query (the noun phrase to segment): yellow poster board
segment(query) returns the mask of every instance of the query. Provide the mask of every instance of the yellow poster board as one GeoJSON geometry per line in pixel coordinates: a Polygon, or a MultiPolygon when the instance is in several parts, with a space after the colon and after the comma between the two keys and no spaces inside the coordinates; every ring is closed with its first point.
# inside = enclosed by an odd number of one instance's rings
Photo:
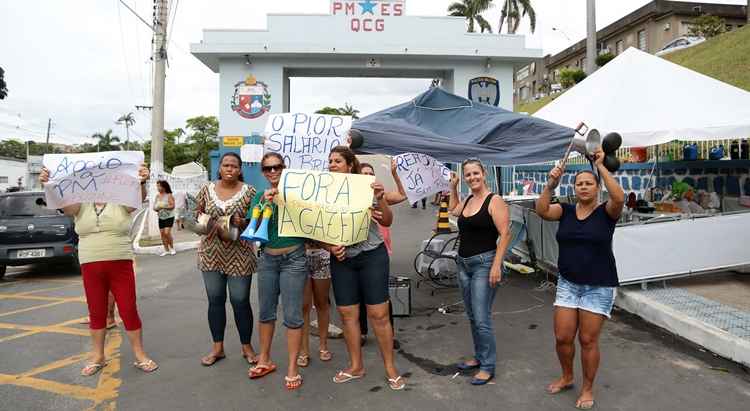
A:
{"type": "Polygon", "coordinates": [[[351,245],[366,240],[370,223],[373,192],[371,185],[375,180],[374,176],[336,173],[307,170],[284,169],[278,186],[279,194],[274,198],[278,206],[278,233],[280,237],[302,237],[337,245],[351,245]]]}
{"type": "Polygon", "coordinates": [[[244,138],[241,136],[224,136],[223,139],[223,146],[226,147],[241,147],[244,143],[244,138]]]}

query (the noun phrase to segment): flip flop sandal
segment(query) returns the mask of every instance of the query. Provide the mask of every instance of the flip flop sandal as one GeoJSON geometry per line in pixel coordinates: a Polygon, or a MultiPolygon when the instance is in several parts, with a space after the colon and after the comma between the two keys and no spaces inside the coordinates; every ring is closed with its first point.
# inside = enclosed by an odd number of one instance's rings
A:
{"type": "Polygon", "coordinates": [[[250,355],[242,354],[243,358],[245,358],[249,365],[256,365],[258,362],[258,358],[257,356],[253,357],[249,356],[250,355]]]}
{"type": "Polygon", "coordinates": [[[140,362],[134,362],[132,365],[145,373],[150,373],[155,371],[159,368],[158,364],[151,359],[147,359],[147,360],[140,362]]]}
{"type": "Polygon", "coordinates": [[[294,377],[289,378],[291,377],[286,376],[284,377],[285,381],[285,384],[286,388],[290,391],[297,389],[301,387],[303,382],[302,376],[299,374],[294,377]]]}
{"type": "Polygon", "coordinates": [[[551,389],[549,385],[545,390],[548,394],[553,395],[557,394],[561,392],[570,390],[574,388],[574,384],[573,383],[562,386],[557,386],[552,388],[551,389]]]}
{"type": "Polygon", "coordinates": [[[106,362],[102,363],[90,363],[85,366],[81,371],[81,375],[87,377],[93,376],[94,375],[100,372],[107,364],[106,362]]]}
{"type": "Polygon", "coordinates": [[[320,350],[319,352],[319,356],[320,360],[324,362],[331,361],[332,357],[332,353],[330,351],[326,350],[320,350]]]}
{"type": "Polygon", "coordinates": [[[345,383],[353,380],[362,378],[365,374],[359,375],[355,375],[348,373],[347,373],[342,370],[340,370],[333,378],[333,382],[339,384],[345,383]]]}
{"type": "Polygon", "coordinates": [[[403,376],[399,376],[395,378],[387,378],[387,381],[390,388],[395,391],[402,390],[404,389],[406,385],[405,380],[401,377],[403,376]]]}
{"type": "Polygon", "coordinates": [[[208,367],[213,365],[217,362],[227,357],[225,355],[217,356],[218,355],[209,354],[201,359],[201,364],[204,366],[208,367]]]}
{"type": "Polygon", "coordinates": [[[584,401],[577,402],[575,406],[577,409],[584,410],[589,410],[593,408],[595,404],[594,400],[582,400],[584,401]]]}
{"type": "Polygon", "coordinates": [[[253,379],[257,379],[265,376],[275,371],[277,365],[273,364],[266,365],[260,364],[255,366],[250,369],[249,378],[253,379]]]}
{"type": "Polygon", "coordinates": [[[299,367],[306,367],[309,365],[310,359],[308,354],[299,354],[297,358],[296,362],[299,367]]]}

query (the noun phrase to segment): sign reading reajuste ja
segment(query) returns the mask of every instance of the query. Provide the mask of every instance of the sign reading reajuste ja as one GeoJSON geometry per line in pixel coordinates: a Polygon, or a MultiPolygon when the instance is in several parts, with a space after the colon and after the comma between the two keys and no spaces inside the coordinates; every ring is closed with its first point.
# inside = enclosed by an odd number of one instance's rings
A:
{"type": "Polygon", "coordinates": [[[285,169],[280,177],[279,192],[275,199],[278,206],[278,235],[284,237],[302,237],[337,245],[350,245],[366,240],[370,223],[373,192],[371,185],[375,180],[373,176],[300,170],[285,169]]]}
{"type": "Polygon", "coordinates": [[[328,169],[328,156],[332,148],[339,145],[348,145],[348,133],[353,119],[349,116],[327,115],[302,113],[283,113],[270,116],[265,128],[264,152],[276,152],[282,155],[287,168],[296,169],[324,171],[328,169]]]}
{"type": "Polygon", "coordinates": [[[134,208],[140,208],[142,203],[138,171],[145,158],[143,152],[137,151],[111,151],[105,152],[74,154],[46,154],[43,158],[43,164],[49,171],[49,180],[44,186],[45,195],[48,208],[57,209],[73,204],[92,202],[104,202],[123,205],[134,208]]]}
{"type": "Polygon", "coordinates": [[[403,184],[409,202],[413,203],[427,196],[450,189],[450,170],[432,157],[424,154],[416,153],[405,153],[393,157],[396,164],[397,173],[403,184]]]}

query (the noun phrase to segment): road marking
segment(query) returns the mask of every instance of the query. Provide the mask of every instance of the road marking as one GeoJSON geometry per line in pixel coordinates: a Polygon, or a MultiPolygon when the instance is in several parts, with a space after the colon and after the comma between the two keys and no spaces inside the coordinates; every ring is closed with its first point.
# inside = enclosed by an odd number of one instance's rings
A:
{"type": "Polygon", "coordinates": [[[85,297],[82,296],[78,297],[52,297],[38,296],[18,294],[4,294],[0,293],[0,299],[14,299],[27,300],[50,301],[60,301],[65,300],[70,301],[75,300],[81,302],[86,302],[85,297]]]}
{"type": "Polygon", "coordinates": [[[65,327],[68,325],[79,323],[89,317],[81,317],[76,319],[66,321],[61,323],[45,326],[40,326],[26,325],[7,323],[0,323],[0,329],[12,329],[25,330],[26,332],[0,338],[0,343],[40,333],[58,333],[85,336],[90,336],[90,331],[76,328],[65,327]]]}
{"type": "MultiPolygon", "coordinates": [[[[0,313],[0,317],[4,317],[7,316],[21,313],[35,310],[59,305],[64,304],[71,301],[67,300],[57,301],[45,304],[34,306],[3,313],[0,313]]],[[[76,300],[76,298],[70,300],[76,300]]]]}

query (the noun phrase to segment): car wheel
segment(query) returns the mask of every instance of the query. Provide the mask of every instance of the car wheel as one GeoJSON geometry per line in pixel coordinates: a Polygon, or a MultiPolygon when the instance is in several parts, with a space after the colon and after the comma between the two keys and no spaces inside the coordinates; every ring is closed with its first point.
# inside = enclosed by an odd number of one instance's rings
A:
{"type": "Polygon", "coordinates": [[[6,266],[4,265],[0,265],[0,278],[1,280],[4,276],[6,272],[6,266]]]}
{"type": "Polygon", "coordinates": [[[73,270],[73,272],[79,274],[81,273],[80,268],[80,264],[79,259],[77,253],[73,258],[71,262],[71,266],[73,270]]]}

